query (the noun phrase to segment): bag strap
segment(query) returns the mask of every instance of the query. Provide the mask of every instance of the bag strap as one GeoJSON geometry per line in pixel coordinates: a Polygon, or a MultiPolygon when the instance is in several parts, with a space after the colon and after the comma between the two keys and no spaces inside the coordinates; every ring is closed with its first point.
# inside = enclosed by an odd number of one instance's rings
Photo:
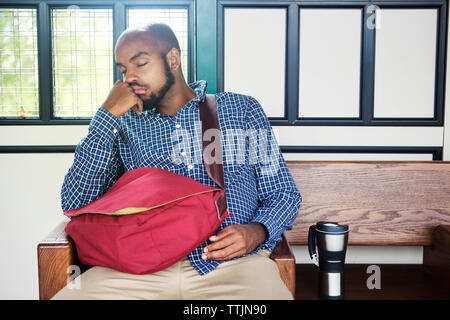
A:
{"type": "MultiPolygon", "coordinates": [[[[223,166],[223,160],[221,140],[221,134],[218,116],[217,104],[215,95],[206,94],[204,101],[200,103],[200,117],[202,128],[202,150],[204,165],[209,176],[223,191],[225,189],[223,166]],[[216,147],[214,150],[215,155],[205,154],[205,148],[210,142],[204,140],[205,132],[209,129],[218,129],[218,135],[214,131],[214,143],[216,147]]],[[[219,220],[226,219],[228,210],[227,201],[225,190],[219,196],[215,201],[215,205],[217,210],[219,220]]]]}
{"type": "Polygon", "coordinates": [[[200,103],[200,118],[202,126],[202,149],[204,165],[208,174],[216,183],[220,188],[225,189],[223,166],[223,160],[221,140],[221,134],[218,116],[217,104],[215,95],[206,93],[204,101],[200,103]],[[205,133],[208,129],[217,129],[219,134],[218,136],[214,134],[214,142],[204,141],[205,133]],[[210,155],[209,153],[205,155],[205,148],[210,143],[214,143],[215,147],[214,152],[219,154],[210,155]]]}

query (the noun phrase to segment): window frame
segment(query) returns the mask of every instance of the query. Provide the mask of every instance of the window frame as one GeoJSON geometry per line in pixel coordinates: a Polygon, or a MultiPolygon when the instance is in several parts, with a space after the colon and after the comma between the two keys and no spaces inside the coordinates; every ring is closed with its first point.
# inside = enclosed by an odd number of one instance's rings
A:
{"type": "MultiPolygon", "coordinates": [[[[187,9],[188,21],[188,77],[187,82],[193,82],[196,78],[195,51],[195,0],[73,0],[5,0],[0,3],[0,8],[29,8],[36,9],[37,23],[38,65],[39,111],[39,118],[29,119],[0,116],[0,125],[88,125],[93,117],[73,118],[54,117],[53,98],[52,42],[51,15],[51,9],[66,8],[74,4],[81,8],[106,8],[112,10],[113,24],[113,46],[122,32],[126,29],[127,21],[127,10],[131,8],[154,9],[180,8],[187,9]]],[[[115,60],[113,55],[113,83],[123,77],[115,64],[115,60]]]]}
{"type": "Polygon", "coordinates": [[[221,93],[224,89],[224,13],[226,8],[287,8],[286,37],[285,96],[284,117],[269,117],[271,125],[280,126],[422,126],[444,126],[444,120],[446,48],[447,36],[447,0],[381,0],[377,1],[363,0],[286,0],[282,1],[270,0],[217,0],[217,46],[217,91],[221,93]],[[372,13],[368,13],[367,8],[371,5],[375,5],[382,9],[409,9],[413,8],[422,9],[437,9],[437,22],[434,106],[434,118],[374,118],[375,49],[376,29],[369,29],[365,27],[365,22],[372,13]],[[362,9],[361,38],[361,45],[359,114],[359,118],[307,118],[298,116],[299,106],[299,63],[300,45],[299,41],[300,9],[334,9],[362,9]]]}

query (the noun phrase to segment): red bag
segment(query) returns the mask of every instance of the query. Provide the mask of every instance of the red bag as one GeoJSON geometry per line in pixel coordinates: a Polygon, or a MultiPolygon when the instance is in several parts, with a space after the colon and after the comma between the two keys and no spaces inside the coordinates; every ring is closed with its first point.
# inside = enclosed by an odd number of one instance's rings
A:
{"type": "MultiPolygon", "coordinates": [[[[65,231],[74,240],[80,262],[89,266],[104,266],[128,273],[139,274],[147,274],[165,269],[187,255],[210,237],[229,214],[224,187],[223,168],[221,162],[209,164],[206,160],[204,164],[209,175],[221,188],[214,188],[203,184],[191,178],[158,168],[140,168],[126,172],[118,180],[102,197],[80,208],[69,210],[63,214],[74,218],[67,224],[65,231]]],[[[202,121],[202,133],[212,127],[220,130],[215,97],[207,94],[206,101],[200,104],[200,117],[202,121]]],[[[203,149],[208,144],[203,140],[203,149]]]]}

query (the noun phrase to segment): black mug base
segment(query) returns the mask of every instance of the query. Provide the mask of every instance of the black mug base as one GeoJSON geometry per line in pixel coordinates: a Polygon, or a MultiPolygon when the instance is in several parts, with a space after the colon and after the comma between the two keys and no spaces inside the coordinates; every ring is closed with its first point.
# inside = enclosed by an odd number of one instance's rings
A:
{"type": "Polygon", "coordinates": [[[319,299],[324,300],[342,300],[344,299],[344,295],[336,296],[327,296],[319,295],[319,299]]]}

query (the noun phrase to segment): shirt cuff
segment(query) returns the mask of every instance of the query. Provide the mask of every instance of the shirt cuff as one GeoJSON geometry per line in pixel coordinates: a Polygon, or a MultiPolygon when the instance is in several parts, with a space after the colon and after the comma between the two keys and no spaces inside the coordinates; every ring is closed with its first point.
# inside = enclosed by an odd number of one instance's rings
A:
{"type": "Polygon", "coordinates": [[[108,142],[112,143],[118,134],[121,127],[119,122],[117,118],[112,114],[104,108],[100,107],[95,114],[92,119],[89,126],[89,131],[96,135],[99,139],[104,139],[108,142]]]}
{"type": "Polygon", "coordinates": [[[265,242],[261,243],[259,247],[265,247],[269,249],[269,250],[273,250],[273,245],[274,241],[277,237],[277,233],[271,222],[273,223],[273,219],[269,217],[262,215],[256,217],[249,223],[253,223],[256,222],[261,224],[265,227],[267,234],[266,232],[266,237],[265,242]]]}

